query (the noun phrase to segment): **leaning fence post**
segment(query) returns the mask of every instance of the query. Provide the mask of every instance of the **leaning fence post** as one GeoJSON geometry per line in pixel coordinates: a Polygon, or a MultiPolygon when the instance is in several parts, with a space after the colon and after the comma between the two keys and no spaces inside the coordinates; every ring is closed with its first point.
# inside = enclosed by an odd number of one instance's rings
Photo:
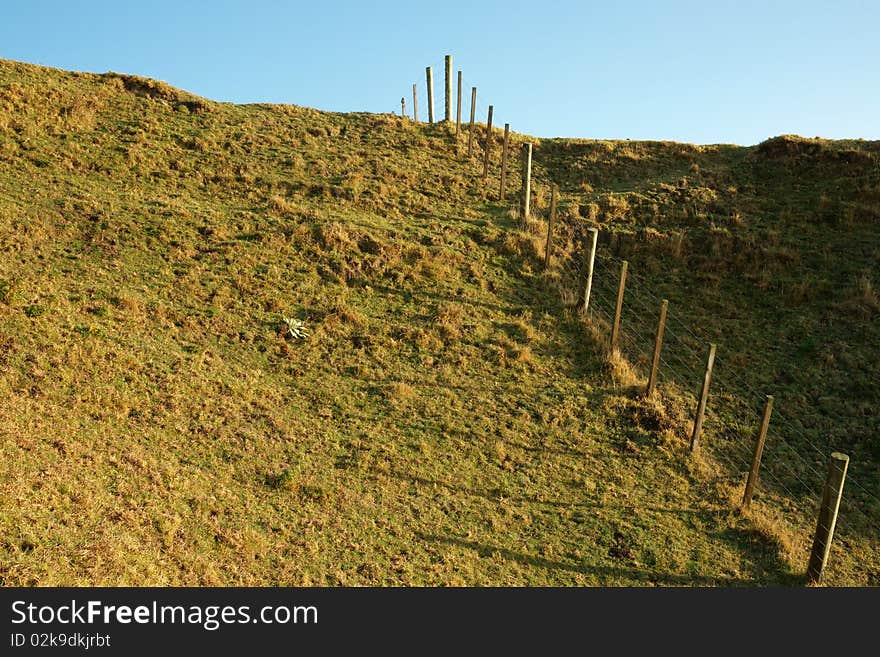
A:
{"type": "Polygon", "coordinates": [[[468,159],[472,158],[472,154],[474,135],[475,114],[476,106],[477,88],[472,86],[470,117],[470,125],[468,141],[468,159]]]}
{"type": "Polygon", "coordinates": [[[810,582],[815,583],[819,582],[828,560],[839,509],[845,477],[848,468],[849,458],[846,454],[835,452],[830,455],[828,466],[828,471],[818,518],[816,531],[807,572],[810,582]]]}
{"type": "Polygon", "coordinates": [[[428,115],[429,123],[434,124],[434,113],[433,90],[433,84],[432,69],[430,66],[426,68],[427,97],[428,105],[428,115]]]}
{"type": "Polygon", "coordinates": [[[452,59],[451,55],[445,55],[445,62],[445,122],[451,122],[451,107],[452,85],[452,59]]]}
{"type": "Polygon", "coordinates": [[[597,246],[598,232],[598,228],[592,227],[588,229],[589,237],[589,249],[585,254],[584,264],[585,264],[586,275],[584,281],[580,304],[580,310],[584,313],[588,310],[591,294],[595,258],[597,246]]]}
{"type": "Polygon", "coordinates": [[[701,435],[702,428],[712,374],[716,350],[716,344],[711,344],[699,400],[691,438],[690,449],[692,453],[697,449],[701,435]]]}
{"type": "Polygon", "coordinates": [[[549,269],[551,260],[552,250],[552,243],[553,225],[555,220],[557,200],[557,186],[553,185],[551,193],[551,198],[547,229],[547,236],[545,248],[545,254],[544,269],[549,269]]]}
{"type": "Polygon", "coordinates": [[[656,386],[660,357],[661,352],[668,306],[668,300],[663,298],[656,337],[651,370],[645,392],[646,397],[651,396],[656,386]]]}
{"type": "Polygon", "coordinates": [[[750,504],[757,481],[764,446],[768,430],[774,399],[773,395],[767,395],[761,425],[757,436],[753,458],[744,493],[742,504],[742,508],[747,508],[750,504]]]}
{"type": "Polygon", "coordinates": [[[530,215],[530,185],[531,173],[532,151],[532,143],[523,144],[523,170],[521,216],[523,222],[527,221],[530,215]]]}
{"type": "Polygon", "coordinates": [[[484,183],[486,182],[488,175],[492,138],[492,132],[493,106],[489,105],[488,112],[487,129],[485,143],[484,164],[482,177],[484,183]]]}
{"type": "Polygon", "coordinates": [[[507,167],[507,163],[509,140],[509,123],[505,123],[502,153],[499,199],[502,203],[505,199],[506,173],[507,167]]]}
{"type": "Polygon", "coordinates": [[[417,84],[414,83],[412,88],[413,92],[413,120],[418,123],[418,116],[417,93],[417,84]]]}
{"type": "Polygon", "coordinates": [[[461,118],[461,105],[462,83],[462,71],[458,71],[457,76],[457,99],[456,122],[456,129],[455,134],[457,139],[460,132],[461,118]]]}
{"type": "Polygon", "coordinates": [[[628,261],[624,260],[621,267],[620,280],[614,320],[611,337],[611,348],[612,354],[617,348],[617,341],[619,336],[619,332],[621,319],[628,265],[628,261]]]}

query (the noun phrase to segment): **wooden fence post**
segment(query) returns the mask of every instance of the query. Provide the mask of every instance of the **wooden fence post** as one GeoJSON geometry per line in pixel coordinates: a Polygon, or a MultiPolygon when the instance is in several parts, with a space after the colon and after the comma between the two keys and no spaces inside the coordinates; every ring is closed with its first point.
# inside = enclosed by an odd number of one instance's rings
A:
{"type": "Polygon", "coordinates": [[[611,349],[612,353],[616,351],[621,319],[628,265],[628,261],[624,260],[621,265],[621,269],[619,287],[614,320],[611,337],[611,349]]]}
{"type": "Polygon", "coordinates": [[[418,122],[418,117],[417,94],[417,84],[413,83],[413,118],[415,122],[418,122]]]}
{"type": "Polygon", "coordinates": [[[547,234],[545,249],[545,255],[544,266],[545,270],[549,269],[551,261],[552,249],[552,243],[553,225],[555,220],[557,200],[557,186],[553,185],[551,193],[551,198],[550,209],[548,217],[547,234]]]}
{"type": "Polygon", "coordinates": [[[828,466],[828,471],[824,488],[807,574],[809,581],[813,583],[818,583],[827,564],[839,509],[845,477],[848,468],[849,458],[846,454],[835,452],[830,455],[828,466]]]}
{"type": "Polygon", "coordinates": [[[530,215],[530,185],[531,173],[532,151],[532,143],[523,144],[523,168],[521,216],[523,222],[527,221],[530,215]]]}
{"type": "Polygon", "coordinates": [[[472,87],[470,115],[470,125],[468,143],[468,159],[472,158],[472,152],[474,136],[475,113],[476,107],[477,87],[472,87]]]}
{"type": "Polygon", "coordinates": [[[457,138],[460,132],[461,118],[461,105],[462,83],[462,71],[458,71],[457,76],[457,99],[456,122],[456,129],[455,134],[457,138]]]}
{"type": "Polygon", "coordinates": [[[406,101],[405,97],[401,97],[401,117],[404,118],[406,117],[406,101]]]}
{"type": "Polygon", "coordinates": [[[716,344],[711,344],[699,400],[691,438],[690,447],[691,452],[695,451],[699,445],[704,418],[708,395],[712,374],[716,350],[716,344]]]}
{"type": "Polygon", "coordinates": [[[747,508],[750,504],[757,481],[764,446],[768,430],[774,399],[773,395],[767,395],[762,420],[757,437],[751,466],[746,485],[742,502],[742,507],[747,508]]]}
{"type": "Polygon", "coordinates": [[[452,59],[451,55],[445,55],[445,122],[451,122],[452,81],[452,59]]]}
{"type": "Polygon", "coordinates": [[[484,164],[482,177],[484,183],[487,181],[490,158],[490,154],[492,141],[492,130],[493,106],[489,105],[488,112],[487,129],[485,143],[484,164]]]}
{"type": "Polygon", "coordinates": [[[433,90],[433,84],[432,69],[430,66],[426,68],[426,74],[428,110],[428,117],[429,123],[434,124],[434,113],[433,90]]]}
{"type": "Polygon", "coordinates": [[[681,230],[675,233],[675,240],[673,244],[673,253],[676,258],[680,258],[682,253],[682,249],[684,234],[681,230]]]}
{"type": "Polygon", "coordinates": [[[502,153],[499,200],[504,203],[505,197],[506,175],[509,143],[509,123],[505,123],[502,153]]]}
{"type": "Polygon", "coordinates": [[[653,394],[657,381],[658,371],[668,307],[668,300],[663,298],[656,337],[651,369],[644,396],[649,397],[653,394]]]}
{"type": "Polygon", "coordinates": [[[580,304],[580,311],[585,314],[589,307],[593,277],[595,257],[596,253],[598,234],[598,229],[594,227],[588,228],[589,238],[589,250],[585,252],[584,262],[586,273],[584,281],[580,304]]]}

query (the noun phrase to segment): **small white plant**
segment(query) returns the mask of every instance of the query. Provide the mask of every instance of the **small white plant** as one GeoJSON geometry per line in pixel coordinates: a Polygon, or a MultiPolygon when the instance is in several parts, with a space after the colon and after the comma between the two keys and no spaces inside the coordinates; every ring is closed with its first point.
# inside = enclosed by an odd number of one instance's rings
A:
{"type": "Polygon", "coordinates": [[[293,318],[284,318],[284,321],[288,328],[288,331],[293,338],[298,339],[303,339],[309,335],[309,331],[301,320],[293,318]]]}

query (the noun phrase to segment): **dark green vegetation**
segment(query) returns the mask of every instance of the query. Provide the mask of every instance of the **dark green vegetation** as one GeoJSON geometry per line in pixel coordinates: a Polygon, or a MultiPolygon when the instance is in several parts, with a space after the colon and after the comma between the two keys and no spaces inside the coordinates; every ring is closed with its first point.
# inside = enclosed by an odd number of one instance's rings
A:
{"type": "MultiPolygon", "coordinates": [[[[783,135],[751,148],[663,143],[544,141],[538,173],[558,183],[569,200],[562,212],[570,226],[585,222],[601,226],[605,244],[599,248],[597,315],[605,324],[613,314],[620,257],[630,260],[627,304],[624,309],[623,353],[646,373],[661,297],[671,300],[660,379],[679,384],[666,391],[670,401],[684,402],[690,419],[710,342],[719,344],[706,427],[710,451],[726,466],[720,476],[730,482],[739,498],[765,394],[775,394],[776,404],[765,461],[765,516],[783,516],[789,545],[807,549],[829,452],[839,449],[853,458],[836,541],[856,556],[854,581],[878,583],[878,527],[880,523],[880,385],[880,298],[876,286],[880,249],[880,143],[860,141],[828,141],[783,135]]],[[[571,265],[559,268],[564,289],[574,287],[571,265]]]]}
{"type": "MultiPolygon", "coordinates": [[[[520,225],[507,205],[484,198],[479,165],[458,160],[450,130],[385,115],[323,113],[294,106],[236,106],[205,101],[153,81],[118,75],[75,74],[3,61],[0,72],[0,583],[15,584],[132,584],[771,585],[800,583],[813,520],[801,506],[820,492],[767,490],[747,515],[734,509],[743,478],[709,453],[691,459],[686,450],[688,402],[669,379],[658,399],[640,400],[629,364],[606,353],[602,320],[577,318],[555,289],[569,285],[565,266],[542,273],[544,221],[520,225]],[[303,320],[311,335],[299,340],[286,333],[286,317],[303,320]]],[[[758,389],[770,384],[819,445],[849,450],[858,481],[876,491],[878,302],[872,277],[877,265],[878,145],[778,139],[753,149],[622,142],[541,141],[536,148],[535,206],[543,212],[552,180],[562,185],[565,225],[601,225],[607,253],[617,251],[688,319],[719,338],[719,353],[736,360],[758,389]],[[609,240],[610,233],[640,234],[639,241],[609,240]],[[669,248],[679,231],[688,233],[680,248],[669,248]]],[[[875,529],[861,522],[833,552],[829,583],[864,585],[879,577],[875,529]]],[[[721,413],[707,424],[707,438],[742,430],[743,416],[721,413]]],[[[877,515],[875,500],[863,494],[861,512],[877,515]]],[[[614,285],[597,280],[597,300],[614,285]]],[[[655,316],[640,317],[649,335],[655,316]]]]}

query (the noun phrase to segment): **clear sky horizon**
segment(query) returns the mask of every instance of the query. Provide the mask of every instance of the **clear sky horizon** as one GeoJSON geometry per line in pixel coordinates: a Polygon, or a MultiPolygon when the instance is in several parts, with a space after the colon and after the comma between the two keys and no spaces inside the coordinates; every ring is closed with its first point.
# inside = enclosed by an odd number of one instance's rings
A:
{"type": "Polygon", "coordinates": [[[478,86],[478,120],[485,121],[488,104],[494,105],[494,125],[511,124],[511,130],[541,137],[622,138],[751,145],[778,134],[799,134],[807,137],[880,139],[880,86],[876,77],[880,63],[880,2],[753,1],[597,2],[452,2],[427,4],[410,2],[198,2],[158,0],[146,3],[35,0],[5,5],[0,30],[0,57],[71,70],[130,73],[159,79],[215,101],[289,103],[333,111],[399,112],[401,96],[411,112],[413,82],[418,84],[420,119],[426,120],[425,66],[433,66],[436,116],[443,118],[443,57],[453,55],[453,73],[463,70],[463,119],[468,119],[471,86],[478,86]]]}

